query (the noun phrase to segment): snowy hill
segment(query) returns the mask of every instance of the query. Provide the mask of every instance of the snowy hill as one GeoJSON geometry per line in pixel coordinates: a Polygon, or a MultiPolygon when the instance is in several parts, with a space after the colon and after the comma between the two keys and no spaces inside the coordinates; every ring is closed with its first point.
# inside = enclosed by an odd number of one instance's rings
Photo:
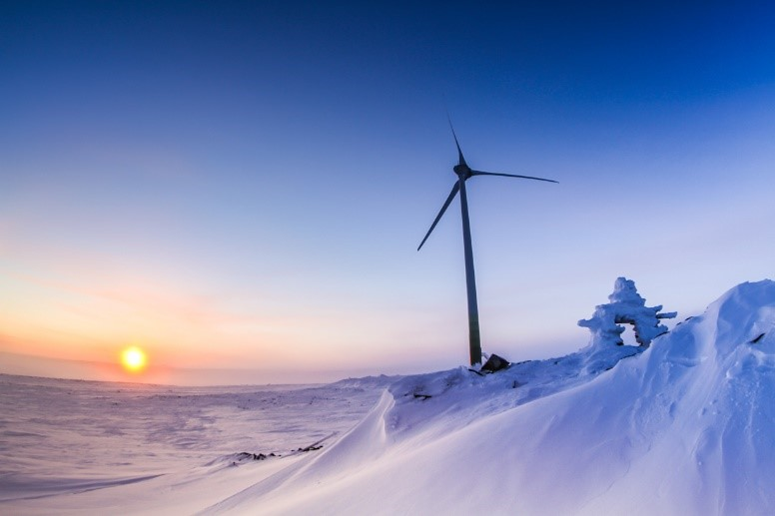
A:
{"type": "Polygon", "coordinates": [[[775,514],[775,402],[775,282],[740,284],[710,306],[704,314],[680,324],[673,332],[656,339],[646,352],[623,360],[607,373],[585,368],[591,357],[583,352],[562,360],[531,363],[483,378],[463,370],[407,378],[393,385],[367,418],[331,448],[210,508],[246,512],[261,506],[263,513],[310,514],[469,514],[482,511],[499,514],[775,514]]]}
{"type": "MultiPolygon", "coordinates": [[[[221,460],[195,462],[191,451],[179,470],[145,471],[147,476],[122,480],[120,468],[98,488],[82,491],[61,489],[34,497],[0,499],[0,511],[18,514],[142,513],[329,514],[775,514],[775,306],[774,281],[740,284],[707,308],[705,313],[677,325],[672,332],[656,337],[647,348],[595,343],[567,357],[514,364],[507,370],[483,377],[464,368],[400,378],[378,377],[348,380],[302,391],[223,393],[183,397],[172,422],[185,422],[184,428],[193,428],[199,413],[214,421],[217,415],[227,426],[215,432],[213,426],[195,442],[200,453],[220,442],[221,460]],[[279,454],[260,461],[234,448],[239,438],[257,427],[270,405],[280,428],[322,436],[341,428],[347,417],[361,419],[350,431],[320,440],[321,445],[289,452],[273,447],[279,454]],[[359,408],[380,399],[364,417],[359,408]],[[223,433],[232,435],[227,442],[218,441],[223,433]]],[[[134,397],[133,413],[140,421],[143,405],[169,403],[172,397],[134,397]]]]}

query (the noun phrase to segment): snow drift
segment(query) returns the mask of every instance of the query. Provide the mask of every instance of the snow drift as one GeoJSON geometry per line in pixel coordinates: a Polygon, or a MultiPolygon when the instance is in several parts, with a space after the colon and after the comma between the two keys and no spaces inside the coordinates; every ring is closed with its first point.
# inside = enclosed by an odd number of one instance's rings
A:
{"type": "MultiPolygon", "coordinates": [[[[113,385],[38,379],[5,381],[0,446],[8,454],[0,470],[0,512],[12,514],[214,514],[596,514],[775,514],[775,282],[765,281],[735,286],[700,315],[651,340],[650,346],[615,346],[619,332],[604,324],[584,349],[564,357],[518,364],[484,377],[465,368],[400,378],[353,379],[312,388],[221,388],[168,392],[157,387],[123,392],[113,385]],[[30,454],[39,441],[59,451],[51,457],[30,454]]],[[[600,310],[615,326],[622,313],[600,310]]]]}
{"type": "Polygon", "coordinates": [[[561,359],[516,364],[504,372],[481,377],[464,369],[406,378],[392,385],[369,415],[337,443],[208,508],[207,512],[256,512],[264,514],[465,514],[483,511],[500,514],[775,514],[775,402],[775,282],[765,281],[737,286],[711,305],[703,315],[683,321],[672,332],[655,339],[650,348],[627,358],[626,345],[603,352],[595,346],[561,359]]]}

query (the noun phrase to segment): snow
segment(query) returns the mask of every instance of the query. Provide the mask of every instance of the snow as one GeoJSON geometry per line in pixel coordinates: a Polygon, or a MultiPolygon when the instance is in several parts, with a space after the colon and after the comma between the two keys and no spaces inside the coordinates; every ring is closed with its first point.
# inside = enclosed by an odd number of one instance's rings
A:
{"type": "Polygon", "coordinates": [[[2,376],[1,447],[5,461],[0,472],[0,512],[17,514],[160,513],[307,514],[775,514],[775,403],[775,282],[763,281],[736,286],[707,308],[705,313],[678,324],[672,331],[654,338],[649,347],[590,345],[566,357],[514,364],[507,370],[484,376],[464,368],[399,378],[352,379],[323,386],[198,389],[124,387],[117,393],[115,385],[2,376]],[[281,454],[262,460],[246,460],[242,452],[281,454]],[[321,449],[294,451],[320,441],[321,449]],[[51,452],[75,447],[72,455],[51,452]]]}
{"type": "Polygon", "coordinates": [[[645,306],[645,299],[640,296],[633,281],[623,277],[618,277],[615,283],[614,291],[609,297],[610,303],[597,306],[591,319],[578,321],[579,326],[589,328],[593,334],[593,343],[601,346],[618,345],[623,345],[621,335],[626,329],[620,324],[625,323],[634,325],[635,339],[640,346],[648,347],[654,338],[667,332],[668,328],[660,323],[660,319],[675,318],[678,313],[674,312],[660,313],[662,305],[651,307],[645,306]]]}

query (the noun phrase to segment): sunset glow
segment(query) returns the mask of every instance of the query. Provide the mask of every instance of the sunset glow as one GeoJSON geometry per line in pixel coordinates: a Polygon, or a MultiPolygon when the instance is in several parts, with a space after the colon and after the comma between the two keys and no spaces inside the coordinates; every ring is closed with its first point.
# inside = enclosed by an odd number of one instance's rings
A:
{"type": "Polygon", "coordinates": [[[145,352],[140,348],[135,345],[124,350],[121,355],[121,363],[125,370],[131,373],[140,373],[145,369],[147,362],[147,358],[145,352]]]}
{"type": "Polygon", "coordinates": [[[290,369],[279,380],[307,383],[318,373],[328,378],[447,369],[469,362],[461,209],[450,206],[419,254],[416,250],[453,185],[460,144],[468,164],[478,170],[552,178],[560,185],[479,176],[468,192],[482,350],[518,362],[572,352],[587,344],[588,332],[575,323],[591,314],[621,275],[635,280],[651,302],[683,316],[695,314],[732,285],[773,276],[771,234],[775,119],[774,10],[766,2],[744,8],[732,2],[605,5],[512,2],[496,7],[473,2],[450,9],[423,3],[391,4],[390,13],[369,3],[225,2],[182,2],[178,10],[157,2],[14,3],[0,13],[0,279],[0,373],[149,382],[172,369],[181,382],[229,382],[228,370],[262,371],[251,382],[274,381],[279,367],[290,369]],[[121,354],[130,346],[144,347],[151,361],[126,363],[121,354]]]}

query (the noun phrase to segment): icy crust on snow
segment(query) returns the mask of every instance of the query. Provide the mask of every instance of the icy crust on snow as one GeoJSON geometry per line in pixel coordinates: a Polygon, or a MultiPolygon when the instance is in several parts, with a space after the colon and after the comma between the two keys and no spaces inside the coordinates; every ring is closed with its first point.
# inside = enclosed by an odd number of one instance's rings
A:
{"type": "Polygon", "coordinates": [[[269,478],[209,509],[214,512],[248,513],[259,508],[266,514],[467,514],[484,511],[502,514],[775,514],[775,402],[775,283],[764,281],[739,285],[710,306],[704,314],[679,324],[673,332],[655,339],[650,348],[610,368],[621,356],[600,354],[593,346],[562,359],[517,364],[503,373],[482,377],[463,369],[404,378],[393,384],[369,416],[333,446],[282,474],[282,478],[269,478]]]}

